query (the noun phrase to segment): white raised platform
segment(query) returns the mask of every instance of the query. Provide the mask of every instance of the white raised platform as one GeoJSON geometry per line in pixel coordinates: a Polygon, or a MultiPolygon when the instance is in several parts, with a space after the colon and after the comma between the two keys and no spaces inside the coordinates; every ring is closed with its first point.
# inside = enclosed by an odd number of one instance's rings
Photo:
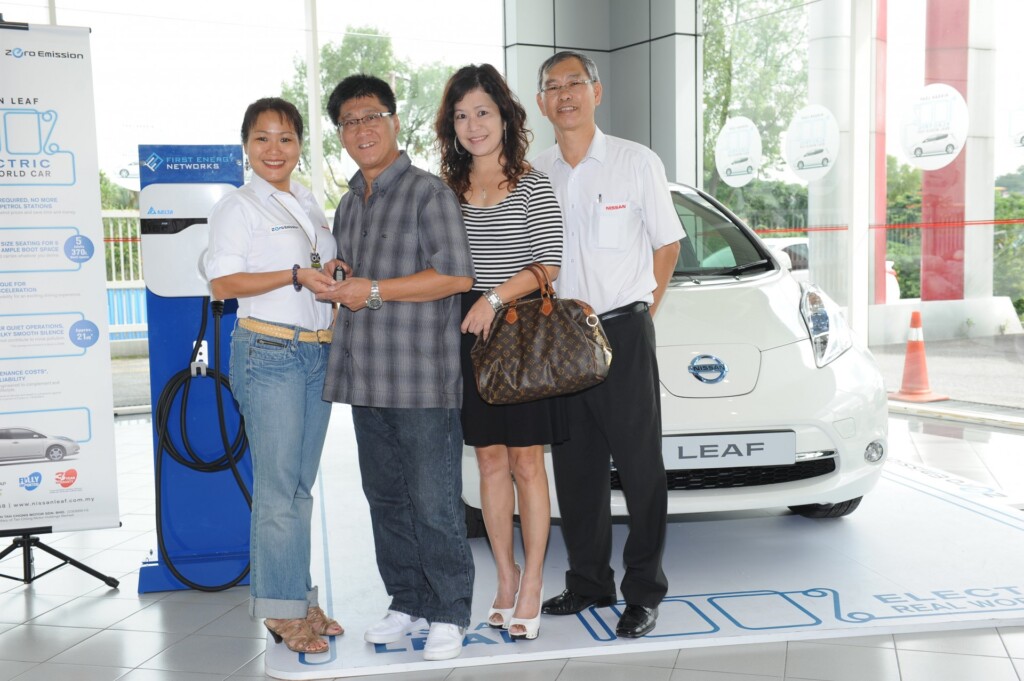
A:
{"type": "MultiPolygon", "coordinates": [[[[332,678],[416,670],[693,647],[1024,624],[1024,513],[918,467],[890,460],[878,487],[849,518],[811,521],[777,508],[767,512],[684,516],[670,522],[665,568],[671,584],[655,630],[640,640],[617,640],[613,633],[620,606],[589,610],[576,617],[543,617],[539,639],[515,642],[484,624],[494,589],[494,569],[487,542],[472,540],[477,572],[473,611],[474,623],[461,658],[439,663],[423,662],[421,653],[425,632],[415,632],[399,644],[373,646],[362,641],[362,631],[384,614],[389,601],[377,575],[367,507],[361,492],[348,411],[336,406],[314,515],[320,526],[314,541],[314,574],[325,608],[342,622],[348,633],[333,640],[330,654],[297,655],[269,640],[264,669],[271,676],[284,679],[332,678]]],[[[548,596],[560,592],[567,563],[558,527],[553,527],[545,573],[548,596]]],[[[615,555],[620,555],[626,527],[615,526],[615,555]]]]}

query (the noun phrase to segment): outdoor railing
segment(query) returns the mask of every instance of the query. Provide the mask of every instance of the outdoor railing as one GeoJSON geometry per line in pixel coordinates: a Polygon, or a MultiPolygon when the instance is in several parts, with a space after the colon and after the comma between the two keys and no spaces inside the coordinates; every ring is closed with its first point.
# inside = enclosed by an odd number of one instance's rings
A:
{"type": "Polygon", "coordinates": [[[145,285],[142,278],[141,243],[139,224],[139,214],[137,210],[103,210],[102,214],[107,282],[108,321],[111,341],[140,340],[148,339],[148,330],[146,309],[145,285]]]}

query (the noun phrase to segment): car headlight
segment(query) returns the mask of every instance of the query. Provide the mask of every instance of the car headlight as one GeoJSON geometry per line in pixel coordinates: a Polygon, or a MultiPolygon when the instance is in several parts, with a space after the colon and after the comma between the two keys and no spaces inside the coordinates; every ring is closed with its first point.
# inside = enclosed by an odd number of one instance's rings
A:
{"type": "Polygon", "coordinates": [[[808,329],[817,367],[824,367],[840,356],[852,346],[852,333],[840,308],[826,293],[814,285],[802,282],[801,287],[802,292],[800,311],[808,329]]]}

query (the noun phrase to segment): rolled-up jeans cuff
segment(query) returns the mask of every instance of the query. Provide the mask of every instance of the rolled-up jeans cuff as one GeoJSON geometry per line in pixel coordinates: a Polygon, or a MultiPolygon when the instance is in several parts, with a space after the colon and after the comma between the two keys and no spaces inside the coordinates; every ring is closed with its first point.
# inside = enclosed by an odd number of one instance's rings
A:
{"type": "Polygon", "coordinates": [[[250,616],[259,619],[267,618],[276,619],[297,619],[306,617],[308,609],[311,605],[308,601],[259,598],[250,598],[250,616]]]}

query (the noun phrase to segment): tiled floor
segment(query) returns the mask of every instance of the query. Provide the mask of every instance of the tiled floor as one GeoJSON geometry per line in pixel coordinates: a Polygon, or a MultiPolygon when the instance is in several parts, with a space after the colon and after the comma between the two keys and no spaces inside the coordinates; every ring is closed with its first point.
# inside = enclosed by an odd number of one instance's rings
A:
{"type": "MultiPolygon", "coordinates": [[[[263,678],[265,635],[259,623],[248,619],[245,586],[218,593],[180,592],[137,594],[138,567],[155,544],[149,418],[133,417],[116,423],[122,528],[44,536],[47,543],[122,581],[119,590],[111,590],[93,577],[66,566],[28,586],[5,579],[0,584],[0,681],[189,681],[263,678]]],[[[466,681],[476,679],[519,681],[649,681],[1024,681],[1024,627],[947,632],[715,647],[450,669],[390,675],[383,678],[405,681],[466,681]]],[[[1024,502],[1024,431],[894,416],[890,422],[891,456],[943,470],[953,477],[988,487],[1020,508],[1024,502]]],[[[0,563],[0,573],[21,575],[20,553],[0,563]]],[[[49,556],[36,552],[37,572],[54,564],[49,556]]]]}

